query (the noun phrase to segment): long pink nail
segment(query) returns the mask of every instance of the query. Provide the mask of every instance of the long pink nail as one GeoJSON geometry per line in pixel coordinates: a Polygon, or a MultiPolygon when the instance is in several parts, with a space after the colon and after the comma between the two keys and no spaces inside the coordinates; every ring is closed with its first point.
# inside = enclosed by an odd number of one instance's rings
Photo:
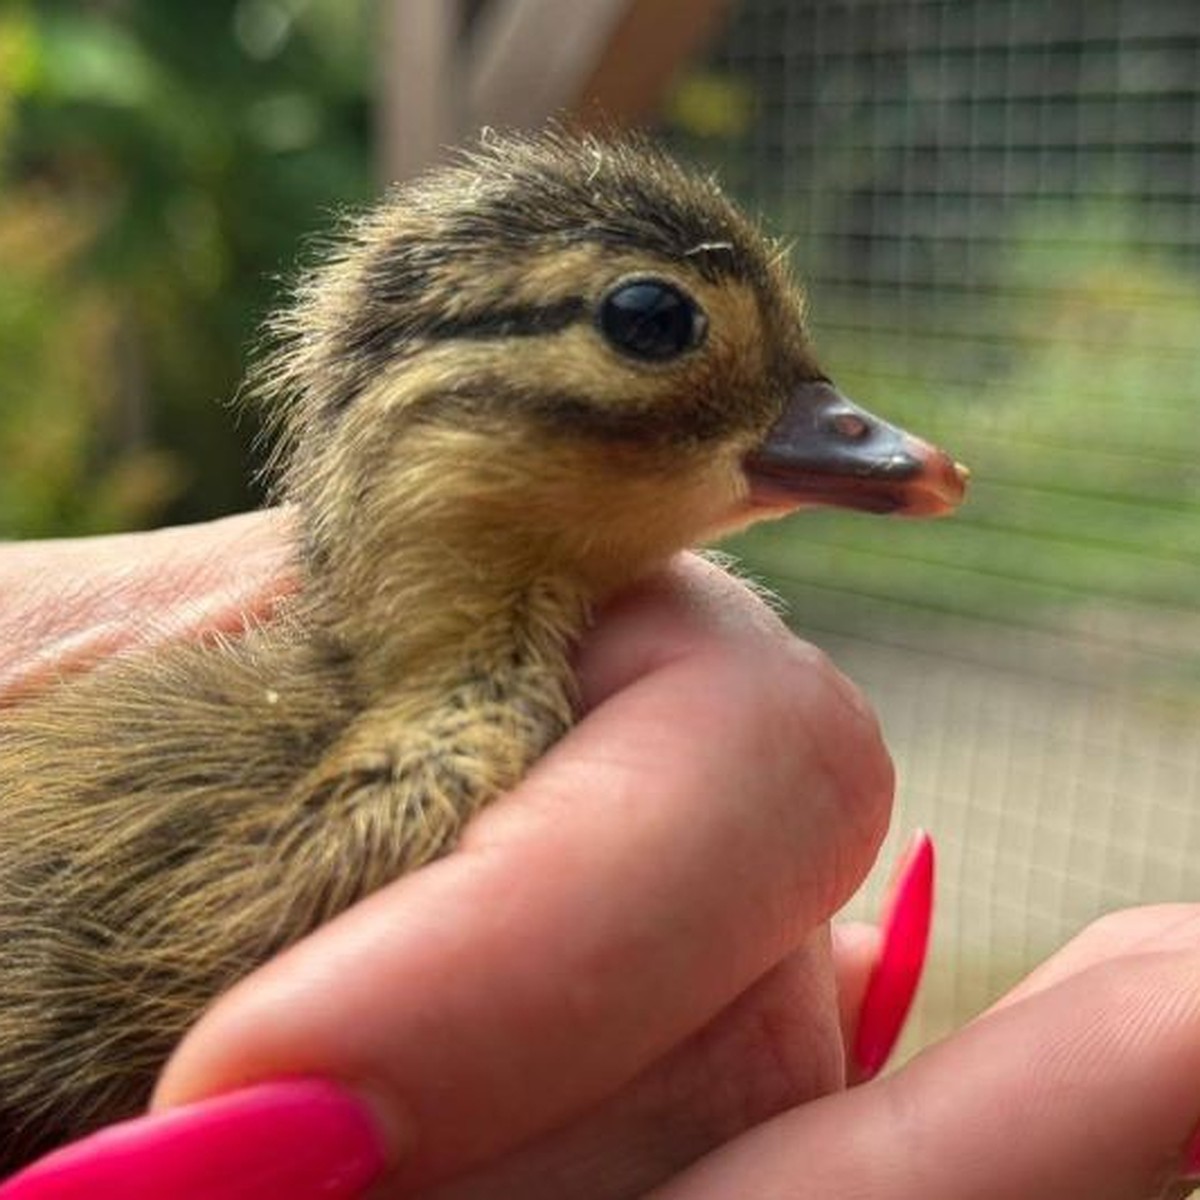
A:
{"type": "Polygon", "coordinates": [[[1186,1148],[1184,1154],[1180,1178],[1182,1182],[1196,1183],[1200,1181],[1200,1128],[1193,1135],[1186,1148]]]}
{"type": "Polygon", "coordinates": [[[865,1079],[873,1077],[883,1068],[898,1040],[911,1007],[925,964],[932,919],[935,857],[933,843],[926,831],[916,832],[898,866],[881,918],[882,946],[864,995],[853,1051],[854,1060],[865,1079]]]}
{"type": "Polygon", "coordinates": [[[261,1085],[193,1105],[119,1124],[46,1156],[0,1187],[0,1200],[278,1200],[353,1200],[383,1173],[386,1162],[382,1136],[364,1105],[341,1087],[327,1082],[302,1080],[261,1085]]]}

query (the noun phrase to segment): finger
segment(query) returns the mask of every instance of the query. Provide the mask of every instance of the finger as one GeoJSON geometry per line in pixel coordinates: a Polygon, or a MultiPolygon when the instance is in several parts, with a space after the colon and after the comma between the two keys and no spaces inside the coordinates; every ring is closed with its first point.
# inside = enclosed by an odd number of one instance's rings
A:
{"type": "MultiPolygon", "coordinates": [[[[647,575],[606,604],[577,654],[576,667],[585,709],[590,709],[638,679],[713,642],[799,645],[774,611],[743,582],[707,558],[690,552],[678,555],[666,569],[647,575]]],[[[856,687],[836,671],[827,680],[841,704],[848,706],[859,719],[874,727],[876,717],[856,687]]],[[[821,658],[818,651],[809,646],[805,653],[821,658]]]]}
{"type": "Polygon", "coordinates": [[[995,1008],[1020,1001],[1090,967],[1122,955],[1181,950],[1200,949],[1200,904],[1163,904],[1137,907],[1106,915],[1093,922],[1069,943],[1036,969],[997,1003],[995,1008]]]}
{"type": "MultiPolygon", "coordinates": [[[[592,1112],[474,1173],[430,1194],[431,1200],[485,1200],[515,1196],[531,1200],[567,1195],[595,1199],[640,1195],[716,1147],[778,1113],[841,1088],[848,1072],[861,1079],[865,1072],[843,1050],[856,1042],[862,998],[883,954],[881,931],[866,924],[838,923],[830,936],[823,928],[697,1033],[592,1112]]],[[[900,861],[893,897],[905,894],[904,879],[919,857],[907,852],[900,861]]],[[[885,920],[893,935],[904,924],[890,920],[885,920]]]]}
{"type": "MultiPolygon", "coordinates": [[[[833,960],[836,974],[839,1021],[843,1046],[850,1047],[855,1043],[863,1001],[869,980],[878,960],[883,943],[880,929],[876,926],[858,922],[837,922],[831,930],[833,960]]],[[[847,1061],[847,1083],[859,1083],[864,1074],[853,1061],[847,1061]]]]}
{"type": "Polygon", "coordinates": [[[598,630],[582,657],[582,673],[602,700],[514,793],[481,815],[457,853],[375,894],[236,988],[203,1020],[169,1066],[157,1101],[174,1104],[267,1078],[308,1073],[352,1081],[381,1099],[386,1122],[411,1149],[397,1184],[425,1184],[503,1150],[607,1098],[717,1014],[805,939],[856,887],[875,854],[886,823],[892,774],[875,725],[826,661],[759,614],[740,624],[729,619],[728,606],[759,603],[694,559],[674,568],[678,586],[660,583],[598,630]],[[631,665],[618,693],[607,695],[600,663],[608,656],[631,665]],[[724,592],[709,604],[695,601],[695,592],[724,592]]]}
{"type": "Polygon", "coordinates": [[[557,1129],[480,1170],[423,1194],[429,1200],[555,1200],[563,1196],[600,1200],[640,1196],[714,1148],[770,1117],[842,1087],[844,1057],[837,1031],[836,1002],[827,933],[823,929],[739,997],[704,1028],[656,1062],[614,1096],[564,1128],[557,1129]]]}
{"type": "Polygon", "coordinates": [[[6,648],[0,667],[0,703],[12,703],[68,673],[83,670],[130,645],[162,639],[241,630],[247,622],[266,618],[277,601],[294,586],[287,535],[288,515],[275,510],[149,533],[8,545],[0,553],[0,644],[6,648]]]}
{"type": "Polygon", "coordinates": [[[655,1200],[725,1200],[730,1196],[769,1196],[798,1200],[836,1196],[870,1196],[885,1200],[1026,1200],[1030,1197],[1086,1196],[1091,1200],[1130,1200],[1169,1193],[1186,1169],[1186,1147],[1200,1116],[1200,953],[1176,951],[1100,963],[1016,1003],[987,1015],[886,1078],[784,1115],[718,1151],[654,1195],[655,1200]]]}

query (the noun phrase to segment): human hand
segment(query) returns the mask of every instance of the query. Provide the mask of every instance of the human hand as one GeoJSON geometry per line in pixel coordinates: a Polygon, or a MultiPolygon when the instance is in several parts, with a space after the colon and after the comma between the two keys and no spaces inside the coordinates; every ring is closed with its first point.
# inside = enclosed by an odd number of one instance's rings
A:
{"type": "Polygon", "coordinates": [[[794,1109],[741,1136],[651,1195],[654,1200],[727,1200],[731,1197],[788,1200],[869,1196],[876,1200],[1159,1200],[1190,1195],[1200,1181],[1200,905],[1166,905],[1118,912],[1097,921],[977,1020],[883,1079],[794,1109]]]}
{"type": "MultiPolygon", "coordinates": [[[[1186,1195],[1200,1162],[1191,1134],[1200,1119],[1200,906],[1173,906],[1119,913],[1092,926],[981,1018],[889,1077],[839,1093],[847,1037],[879,942],[868,929],[839,930],[829,956],[820,922],[866,866],[886,814],[887,773],[871,723],[827,664],[792,644],[734,585],[693,562],[617,605],[585,648],[580,667],[593,713],[529,781],[477,823],[462,853],[391,887],[233,990],[198,1027],[169,1068],[156,1104],[186,1106],[77,1148],[0,1189],[2,1200],[108,1196],[224,1197],[355,1193],[359,1180],[384,1172],[373,1196],[636,1196],[662,1181],[655,1200],[872,1195],[883,1200],[1023,1200],[1186,1195]],[[262,1079],[303,1073],[343,1082],[253,1086],[196,1106],[189,1102],[262,1079]],[[182,1187],[162,1184],[172,1162],[188,1172],[182,1187]]],[[[133,640],[236,625],[247,608],[264,615],[287,582],[279,519],[264,516],[127,540],[6,548],[0,555],[0,624],[9,697],[133,640]]]]}
{"type": "MultiPolygon", "coordinates": [[[[1119,913],[1094,925],[981,1018],[889,1077],[839,1093],[844,1055],[878,939],[864,927],[836,930],[830,957],[819,923],[866,866],[885,817],[887,773],[871,723],[827,664],[792,644],[735,585],[693,562],[616,606],[586,647],[580,666],[594,712],[529,782],[479,821],[463,852],[391,887],[235,989],[197,1029],[168,1069],[156,1105],[184,1108],[74,1148],[0,1189],[2,1200],[110,1196],[245,1197],[356,1194],[359,1179],[384,1171],[373,1196],[636,1196],[662,1181],[655,1200],[872,1195],[883,1200],[1023,1200],[1186,1195],[1200,1162],[1191,1134],[1200,1119],[1200,906],[1173,906],[1119,913]],[[343,1082],[253,1086],[199,1105],[189,1102],[261,1079],[301,1073],[343,1082]],[[186,1172],[181,1187],[162,1183],[172,1164],[186,1172]]],[[[236,626],[246,609],[263,616],[288,582],[279,518],[254,517],[136,538],[6,548],[0,554],[0,634],[9,650],[3,677],[9,699],[134,640],[236,626]]]]}
{"type": "MultiPolygon", "coordinates": [[[[588,715],[515,792],[475,821],[457,854],[385,889],[231,991],[186,1041],[159,1087],[158,1108],[234,1091],[207,1111],[231,1117],[236,1152],[271,1160],[234,1168],[191,1118],[200,1109],[83,1144],[3,1188],[3,1196],[131,1195],[132,1179],[149,1195],[303,1194],[288,1171],[310,1177],[321,1138],[311,1131],[272,1157],[263,1147],[280,1122],[346,1113],[340,1094],[313,1084],[236,1092],[262,1080],[303,1077],[338,1080],[367,1101],[384,1138],[388,1176],[378,1195],[404,1195],[452,1179],[439,1194],[464,1196],[637,1195],[735,1134],[785,1108],[842,1087],[847,1070],[842,1026],[852,1029],[878,940],[867,929],[844,930],[832,955],[824,923],[869,867],[885,825],[892,776],[873,720],[848,684],[814,651],[797,643],[740,585],[699,560],[686,560],[613,606],[582,649],[579,667],[588,715]],[[193,1141],[220,1185],[200,1185],[194,1158],[187,1177],[168,1185],[153,1145],[164,1127],[193,1141]]],[[[5,680],[10,701],[129,642],[235,628],[247,609],[260,617],[288,587],[282,518],[275,514],[132,538],[7,548],[0,556],[9,656],[5,680]]]]}

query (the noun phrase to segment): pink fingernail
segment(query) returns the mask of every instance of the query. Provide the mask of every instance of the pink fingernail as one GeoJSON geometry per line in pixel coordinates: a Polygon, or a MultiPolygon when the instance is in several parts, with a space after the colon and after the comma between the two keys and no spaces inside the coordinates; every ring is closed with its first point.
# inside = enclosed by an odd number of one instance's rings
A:
{"type": "Polygon", "coordinates": [[[50,1154],[0,1186],[0,1200],[268,1200],[353,1200],[381,1175],[386,1164],[383,1139],[367,1107],[342,1088],[328,1082],[299,1080],[261,1085],[192,1105],[119,1124],[50,1154]]]}
{"type": "Polygon", "coordinates": [[[882,946],[865,992],[853,1052],[854,1060],[863,1076],[868,1079],[879,1073],[893,1051],[911,1007],[923,971],[931,928],[934,891],[934,845],[928,833],[919,830],[913,837],[898,866],[881,918],[882,946]]]}
{"type": "Polygon", "coordinates": [[[1185,1150],[1180,1178],[1182,1182],[1200,1182],[1200,1130],[1197,1130],[1193,1135],[1185,1150]]]}

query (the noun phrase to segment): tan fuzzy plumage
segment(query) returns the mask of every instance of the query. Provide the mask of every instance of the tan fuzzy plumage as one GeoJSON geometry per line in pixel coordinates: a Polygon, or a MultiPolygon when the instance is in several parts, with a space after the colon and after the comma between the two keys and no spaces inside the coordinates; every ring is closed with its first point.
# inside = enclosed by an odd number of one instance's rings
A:
{"type": "Polygon", "coordinates": [[[493,138],[455,164],[405,188],[347,227],[272,328],[274,344],[253,382],[275,421],[278,495],[297,509],[300,594],[270,623],[229,640],[128,653],[0,716],[0,1172],[145,1105],[157,1072],[184,1031],[226,986],[376,887],[448,850],[475,810],[511,786],[572,721],[573,685],[567,656],[592,604],[679,549],[752,519],[741,459],[772,425],[795,381],[820,377],[804,340],[799,301],[775,252],[708,181],[693,178],[648,145],[552,134],[493,138]],[[599,304],[621,279],[663,278],[690,295],[708,319],[702,343],[666,361],[641,361],[613,350],[595,319],[599,304]]]}

